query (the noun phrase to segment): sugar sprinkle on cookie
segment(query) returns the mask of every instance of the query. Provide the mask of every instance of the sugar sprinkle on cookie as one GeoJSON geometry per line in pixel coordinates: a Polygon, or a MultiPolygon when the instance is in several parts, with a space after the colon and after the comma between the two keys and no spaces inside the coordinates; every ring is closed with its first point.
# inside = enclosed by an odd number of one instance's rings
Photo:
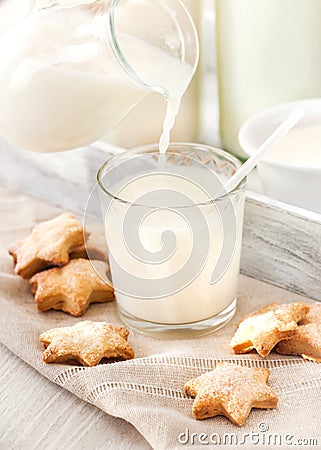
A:
{"type": "Polygon", "coordinates": [[[184,387],[186,394],[195,398],[193,405],[193,412],[194,418],[200,420],[220,415],[224,415],[233,423],[238,426],[243,426],[252,408],[270,409],[276,408],[278,403],[278,395],[266,384],[270,373],[268,369],[264,368],[250,368],[235,364],[224,362],[220,362],[213,371],[205,373],[198,377],[187,382],[184,387]]]}
{"type": "Polygon", "coordinates": [[[91,303],[103,303],[112,301],[115,297],[113,288],[105,281],[106,273],[109,269],[109,265],[101,261],[91,261],[84,259],[73,259],[66,265],[62,267],[46,270],[35,275],[29,280],[32,287],[32,291],[35,295],[35,300],[38,310],[43,311],[47,311],[51,309],[63,311],[77,317],[82,316],[91,303]]]}
{"type": "Polygon", "coordinates": [[[103,358],[109,359],[126,360],[134,358],[134,352],[127,340],[129,332],[125,327],[116,327],[106,322],[82,321],[73,326],[57,328],[46,331],[40,335],[40,340],[46,348],[43,354],[43,361],[47,363],[57,363],[75,360],[85,366],[97,366],[103,358]]]}
{"type": "Polygon", "coordinates": [[[268,356],[272,349],[281,341],[289,338],[294,334],[298,327],[297,323],[306,317],[310,307],[304,303],[280,304],[276,303],[272,303],[267,305],[263,308],[243,318],[239,324],[235,334],[232,339],[230,345],[234,352],[238,354],[247,353],[254,349],[263,357],[268,356]]]}
{"type": "Polygon", "coordinates": [[[12,245],[9,249],[9,253],[13,258],[15,266],[15,273],[23,278],[30,278],[36,273],[49,267],[58,266],[62,266],[68,263],[70,258],[70,252],[84,245],[84,229],[72,213],[64,213],[53,219],[42,222],[36,225],[28,237],[12,245]]]}

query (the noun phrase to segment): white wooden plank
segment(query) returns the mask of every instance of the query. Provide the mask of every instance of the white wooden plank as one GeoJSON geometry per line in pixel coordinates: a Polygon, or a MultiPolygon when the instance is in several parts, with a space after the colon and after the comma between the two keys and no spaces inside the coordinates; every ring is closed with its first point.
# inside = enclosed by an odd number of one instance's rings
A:
{"type": "Polygon", "coordinates": [[[251,276],[308,296],[317,300],[321,300],[321,215],[273,200],[260,194],[249,192],[247,196],[245,215],[241,271],[251,276]]]}

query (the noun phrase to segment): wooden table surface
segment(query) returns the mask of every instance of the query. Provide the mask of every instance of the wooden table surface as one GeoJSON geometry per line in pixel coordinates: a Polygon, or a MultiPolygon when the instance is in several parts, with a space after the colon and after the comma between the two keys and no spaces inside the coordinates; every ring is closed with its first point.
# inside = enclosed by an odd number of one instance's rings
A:
{"type": "Polygon", "coordinates": [[[124,450],[135,449],[143,450],[152,448],[132,425],[122,420],[108,415],[96,407],[86,403],[64,389],[49,381],[28,365],[21,360],[0,343],[0,359],[1,363],[0,378],[0,449],[38,450],[71,449],[110,449],[124,450]]]}

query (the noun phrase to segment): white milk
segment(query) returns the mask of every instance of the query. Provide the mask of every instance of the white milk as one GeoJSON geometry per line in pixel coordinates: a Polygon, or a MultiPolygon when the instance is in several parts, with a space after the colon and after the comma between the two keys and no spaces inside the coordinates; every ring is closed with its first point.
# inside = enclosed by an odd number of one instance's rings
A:
{"type": "Polygon", "coordinates": [[[321,125],[312,125],[306,126],[298,127],[290,132],[269,150],[268,157],[274,161],[306,168],[310,167],[315,168],[321,168],[321,125]]]}
{"type": "MultiPolygon", "coordinates": [[[[85,9],[82,14],[77,13],[77,22],[71,8],[68,16],[68,10],[56,11],[55,16],[36,15],[16,24],[0,43],[0,133],[8,140],[30,150],[48,152],[65,150],[87,145],[99,139],[115,126],[148,92],[144,87],[130,79],[115,61],[98,39],[93,39],[91,27],[86,27],[91,17],[85,9]],[[68,32],[79,26],[79,21],[83,22],[77,37],[77,46],[73,40],[68,46],[68,32]],[[20,36],[28,36],[28,41],[24,41],[20,36]]],[[[192,66],[180,62],[160,49],[139,41],[122,36],[122,50],[135,64],[136,71],[147,79],[165,88],[169,94],[169,103],[166,125],[167,130],[162,139],[162,148],[166,149],[169,139],[169,130],[172,126],[182,96],[191,80],[193,73],[192,66]]],[[[146,122],[142,127],[149,127],[146,122]]]]}
{"type": "MultiPolygon", "coordinates": [[[[203,213],[207,223],[192,229],[181,215],[185,211],[177,209],[172,211],[163,209],[151,212],[147,209],[141,208],[144,219],[141,224],[132,223],[127,236],[128,242],[132,242],[137,229],[139,229],[139,237],[144,248],[151,252],[157,252],[162,248],[161,237],[164,231],[171,230],[177,238],[176,249],[170,257],[159,264],[147,263],[134,257],[123,238],[123,224],[125,216],[131,206],[117,201],[113,202],[106,216],[105,226],[110,258],[112,278],[120,311],[146,321],[165,324],[184,324],[208,319],[228,308],[236,298],[240,259],[243,212],[243,200],[239,201],[232,199],[237,221],[237,239],[234,253],[231,256],[231,263],[222,277],[215,284],[210,283],[213,271],[221,252],[224,237],[223,222],[225,231],[233,219],[230,211],[221,217],[213,204],[205,206],[193,206],[192,214],[196,214],[196,208],[203,213]],[[113,259],[128,273],[140,279],[144,290],[144,295],[160,296],[153,284],[149,291],[145,290],[144,280],[154,280],[171,276],[166,286],[171,291],[161,298],[138,298],[130,295],[129,281],[113,262],[113,259]],[[197,268],[196,278],[189,280],[190,284],[181,287],[179,269],[183,268],[191,253],[193,241],[199,248],[204,241],[209,251],[204,266],[197,268]],[[206,238],[206,229],[209,230],[209,243],[206,238]]],[[[161,188],[174,190],[182,193],[194,202],[206,202],[210,197],[199,187],[189,180],[199,179],[200,186],[206,186],[207,180],[211,190],[213,179],[205,169],[183,166],[182,173],[183,177],[156,173],[133,180],[126,187],[126,181],[122,182],[123,187],[118,193],[118,197],[134,203],[143,193],[156,191],[161,188]]],[[[159,200],[164,193],[158,192],[159,200]]],[[[115,194],[118,189],[112,189],[115,194]]]]}

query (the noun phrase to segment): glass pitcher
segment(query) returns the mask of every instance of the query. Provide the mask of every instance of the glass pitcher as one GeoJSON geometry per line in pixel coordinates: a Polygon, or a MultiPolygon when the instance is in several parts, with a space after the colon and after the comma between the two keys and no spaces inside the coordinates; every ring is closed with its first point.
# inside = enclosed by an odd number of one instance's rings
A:
{"type": "MultiPolygon", "coordinates": [[[[173,96],[180,98],[189,85],[197,66],[198,58],[198,38],[193,22],[184,6],[177,0],[101,0],[95,1],[77,0],[36,0],[28,17],[15,24],[0,38],[0,134],[9,141],[29,150],[45,152],[61,151],[85,146],[100,139],[116,126],[145,96],[152,92],[157,92],[167,100],[173,96]]],[[[142,123],[141,127],[148,127],[148,123],[142,123]]]]}

